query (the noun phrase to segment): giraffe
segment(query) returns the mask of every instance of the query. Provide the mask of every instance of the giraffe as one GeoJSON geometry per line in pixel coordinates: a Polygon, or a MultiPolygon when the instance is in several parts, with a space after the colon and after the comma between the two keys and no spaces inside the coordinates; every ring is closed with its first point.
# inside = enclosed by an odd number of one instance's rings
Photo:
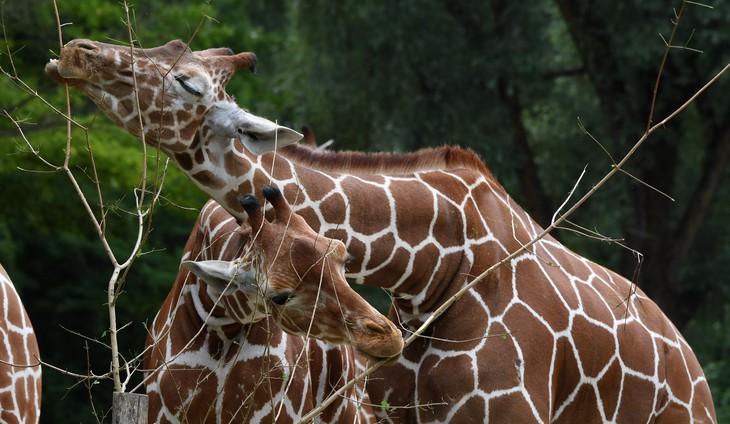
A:
{"type": "MultiPolygon", "coordinates": [[[[549,235],[468,291],[389,367],[380,368],[366,386],[372,403],[387,406],[374,412],[385,422],[685,422],[716,422],[710,390],[692,349],[655,303],[627,279],[575,253],[549,235]]],[[[353,258],[346,276],[354,282],[386,288],[395,294],[390,316],[408,334],[466,283],[543,231],[512,199],[474,152],[447,146],[405,154],[371,154],[314,151],[295,144],[280,148],[277,153],[260,153],[283,140],[242,140],[248,136],[228,130],[237,137],[218,136],[217,106],[202,95],[195,100],[197,131],[190,142],[173,135],[184,123],[169,118],[144,121],[159,137],[143,140],[166,151],[188,176],[232,215],[243,221],[247,215],[236,201],[238,193],[257,191],[271,180],[281,187],[296,212],[322,235],[343,240],[353,258]],[[258,144],[259,148],[248,151],[249,144],[258,144]]],[[[67,81],[88,97],[103,89],[104,95],[119,101],[134,95],[118,71],[143,74],[151,91],[139,96],[141,113],[164,106],[175,107],[175,96],[169,94],[168,69],[191,70],[184,64],[200,59],[200,54],[138,49],[134,71],[129,65],[102,66],[129,49],[90,41],[72,41],[62,50],[59,60],[48,63],[45,71],[56,81],[67,81]]],[[[210,67],[195,75],[183,73],[186,79],[210,80],[210,67]]],[[[117,109],[96,101],[103,112],[120,122],[117,109]]],[[[197,91],[212,89],[203,83],[197,91]]]]}
{"type": "Polygon", "coordinates": [[[346,262],[350,259],[343,242],[318,235],[299,215],[295,214],[279,189],[274,184],[263,187],[262,192],[267,201],[271,203],[276,216],[272,223],[266,220],[255,196],[250,193],[238,199],[248,215],[248,222],[255,232],[250,246],[244,249],[244,254],[234,262],[216,260],[196,262],[188,261],[182,263],[212,288],[212,293],[220,295],[227,294],[223,301],[227,314],[241,322],[255,321],[270,313],[262,299],[270,299],[280,327],[291,334],[315,338],[335,344],[353,345],[363,355],[374,358],[388,358],[399,354],[403,346],[403,340],[395,326],[358,295],[347,283],[344,274],[346,262]],[[241,306],[239,294],[247,301],[241,306]]]}
{"type": "Polygon", "coordinates": [[[4,268],[0,264],[0,312],[2,316],[0,320],[0,422],[7,423],[38,423],[40,415],[41,391],[41,374],[40,357],[37,340],[30,320],[10,278],[4,268]]]}
{"type": "MultiPolygon", "coordinates": [[[[152,371],[146,386],[149,397],[149,422],[227,423],[232,422],[298,422],[301,417],[322,402],[324,398],[354,376],[358,368],[363,366],[349,346],[340,347],[295,335],[308,335],[335,343],[349,343],[368,358],[390,357],[400,352],[403,342],[396,327],[351,290],[344,278],[345,247],[342,243],[319,236],[297,215],[293,213],[277,188],[272,186],[262,190],[277,216],[271,224],[265,220],[254,195],[243,198],[251,226],[241,227],[217,204],[210,202],[203,208],[198,225],[190,236],[176,282],[153,324],[146,345],[145,369],[152,371]],[[251,227],[256,235],[252,241],[251,227]]],[[[361,384],[325,410],[320,420],[327,423],[373,422],[372,412],[361,384]]]]}

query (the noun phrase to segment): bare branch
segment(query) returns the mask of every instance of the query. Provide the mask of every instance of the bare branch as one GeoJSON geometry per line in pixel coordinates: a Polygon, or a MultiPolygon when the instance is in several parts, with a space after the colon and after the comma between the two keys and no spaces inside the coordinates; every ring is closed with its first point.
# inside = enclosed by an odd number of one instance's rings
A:
{"type": "Polygon", "coordinates": [[[587,167],[586,165],[581,173],[573,187],[569,192],[563,203],[557,208],[551,219],[551,223],[555,223],[557,221],[557,217],[560,212],[566,205],[574,193],[581,181],[585,174],[587,167]]]}

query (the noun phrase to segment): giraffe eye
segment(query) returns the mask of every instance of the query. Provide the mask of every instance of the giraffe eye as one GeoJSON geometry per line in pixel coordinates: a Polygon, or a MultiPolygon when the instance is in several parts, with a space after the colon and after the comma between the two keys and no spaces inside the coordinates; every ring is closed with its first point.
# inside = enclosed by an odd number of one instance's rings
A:
{"type": "Polygon", "coordinates": [[[177,82],[179,83],[182,88],[191,94],[200,97],[204,94],[187,82],[188,78],[182,75],[179,75],[174,77],[177,82]]]}
{"type": "Polygon", "coordinates": [[[291,298],[291,294],[289,293],[280,293],[282,294],[273,295],[269,298],[274,304],[282,306],[283,305],[291,298]]]}

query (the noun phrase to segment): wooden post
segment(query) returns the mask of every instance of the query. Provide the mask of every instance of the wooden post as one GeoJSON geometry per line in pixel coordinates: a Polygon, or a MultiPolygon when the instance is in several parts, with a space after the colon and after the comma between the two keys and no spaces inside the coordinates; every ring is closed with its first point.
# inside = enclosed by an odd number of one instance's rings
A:
{"type": "Polygon", "coordinates": [[[113,399],[112,424],[147,424],[148,404],[148,396],[143,394],[113,392],[113,399]]]}

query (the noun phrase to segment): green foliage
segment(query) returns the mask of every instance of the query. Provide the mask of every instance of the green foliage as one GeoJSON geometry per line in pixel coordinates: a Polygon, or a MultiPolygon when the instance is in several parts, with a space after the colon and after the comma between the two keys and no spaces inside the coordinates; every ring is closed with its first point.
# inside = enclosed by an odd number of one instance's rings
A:
{"type": "Polygon", "coordinates": [[[389,404],[390,403],[386,400],[382,400],[381,403],[381,409],[386,412],[391,413],[395,412],[395,408],[389,404]]]}
{"type": "MultiPolygon", "coordinates": [[[[551,210],[559,206],[585,167],[587,171],[575,197],[587,191],[612,165],[606,151],[617,160],[644,130],[655,77],[664,46],[656,32],[668,37],[673,16],[672,6],[658,2],[615,2],[539,1],[527,7],[522,2],[461,2],[457,1],[383,2],[184,0],[172,6],[159,1],[144,1],[130,9],[134,39],[147,48],[180,37],[196,49],[225,46],[237,51],[254,51],[258,58],[258,75],[240,74],[228,86],[241,106],[290,126],[312,125],[321,141],[334,138],[338,149],[401,150],[450,143],[474,148],[519,203],[530,199],[520,179],[526,158],[532,160],[551,210]],[[515,146],[518,125],[523,124],[531,158],[515,146]],[[578,128],[578,119],[602,145],[600,147],[578,128]],[[511,114],[508,101],[517,99],[518,112],[511,114]]],[[[93,341],[86,350],[84,339],[66,330],[107,341],[106,286],[112,268],[67,177],[46,167],[34,156],[12,120],[18,121],[32,148],[54,164],[62,164],[66,137],[65,120],[31,93],[35,90],[58,110],[65,110],[65,92],[43,75],[44,64],[59,51],[59,43],[52,3],[4,2],[6,40],[0,40],[0,67],[28,85],[30,92],[13,78],[0,77],[0,110],[14,119],[0,115],[0,259],[17,285],[36,328],[45,361],[83,374],[88,364],[97,374],[108,370],[108,349],[93,341]]],[[[573,220],[608,236],[623,238],[652,258],[682,241],[673,238],[713,156],[712,147],[730,124],[729,80],[726,76],[673,124],[661,129],[627,170],[677,199],[672,203],[630,178],[617,179],[593,198],[573,220]]],[[[133,193],[144,165],[150,170],[149,185],[158,185],[154,170],[166,159],[150,149],[143,160],[140,144],[101,115],[89,101],[72,92],[73,117],[90,130],[72,129],[70,166],[97,217],[106,212],[109,242],[121,257],[130,250],[136,230],[133,193]],[[97,199],[90,151],[98,173],[104,204],[97,199]]],[[[730,349],[725,334],[730,314],[730,292],[723,266],[729,259],[730,189],[721,183],[690,252],[675,274],[683,291],[675,303],[701,299],[685,331],[712,383],[720,419],[730,420],[730,349]]],[[[183,246],[205,197],[173,166],[166,175],[162,201],[154,215],[150,237],[125,282],[118,321],[133,324],[120,335],[125,356],[141,351],[145,337],[144,322],[150,323],[174,280],[183,246]]],[[[705,53],[674,49],[664,73],[655,120],[663,118],[720,68],[730,46],[730,32],[722,30],[730,19],[730,8],[714,3],[714,10],[687,6],[676,39],[705,53]]],[[[87,0],[82,8],[71,2],[58,1],[64,40],[83,38],[129,43],[125,12],[118,2],[87,0]]],[[[44,422],[93,422],[86,388],[67,389],[76,381],[53,371],[44,369],[44,422]]],[[[629,273],[637,263],[619,247],[561,231],[562,241],[585,256],[629,273]]],[[[109,410],[111,389],[106,381],[92,388],[97,411],[109,410]]],[[[386,312],[390,298],[373,288],[355,287],[386,312]]],[[[657,276],[648,266],[643,274],[657,276]]]]}

